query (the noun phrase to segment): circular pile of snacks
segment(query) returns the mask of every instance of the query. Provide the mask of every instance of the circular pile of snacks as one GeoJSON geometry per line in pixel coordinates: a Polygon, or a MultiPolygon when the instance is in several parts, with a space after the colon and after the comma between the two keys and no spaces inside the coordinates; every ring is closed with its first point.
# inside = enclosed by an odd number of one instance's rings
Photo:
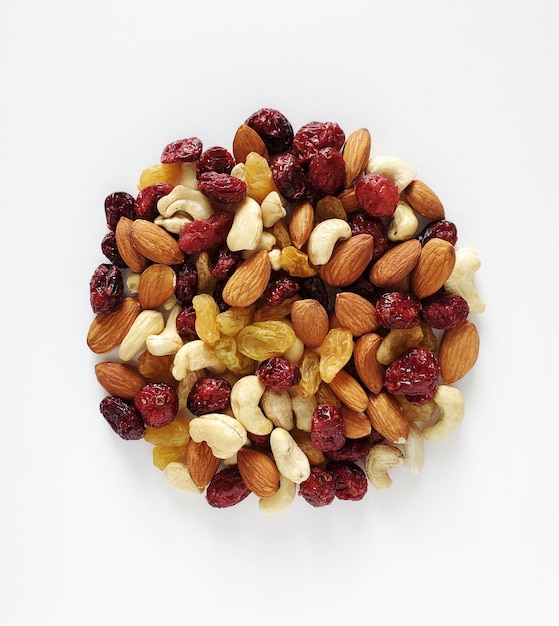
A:
{"type": "Polygon", "coordinates": [[[317,508],[335,500],[361,500],[370,485],[381,490],[393,483],[387,470],[401,464],[418,473],[423,463],[423,442],[443,439],[459,426],[464,414],[463,394],[454,384],[472,368],[478,356],[479,336],[469,316],[485,309],[472,279],[480,260],[471,248],[456,249],[457,227],[446,219],[442,202],[407,163],[395,157],[371,155],[371,133],[363,128],[346,135],[336,122],[310,122],[295,132],[286,117],[275,109],[262,109],[250,116],[232,137],[232,147],[204,147],[196,136],[165,146],[159,163],[141,172],[136,197],[126,192],[111,193],[104,202],[108,231],[100,246],[108,261],[99,265],[90,281],[90,298],[94,316],[86,339],[90,350],[106,359],[96,364],[96,377],[108,395],[100,403],[101,414],[116,433],[125,440],[143,439],[153,445],[153,462],[174,486],[189,492],[203,494],[213,508],[234,506],[254,492],[264,513],[278,513],[298,495],[317,508]]]}

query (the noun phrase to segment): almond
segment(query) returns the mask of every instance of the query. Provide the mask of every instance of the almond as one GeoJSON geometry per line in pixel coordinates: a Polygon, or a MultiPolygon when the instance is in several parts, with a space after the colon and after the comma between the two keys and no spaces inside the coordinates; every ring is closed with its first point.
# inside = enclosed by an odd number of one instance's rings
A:
{"type": "Polygon", "coordinates": [[[227,282],[223,290],[222,295],[223,299],[229,306],[242,307],[250,306],[252,304],[262,296],[269,281],[271,272],[271,266],[268,254],[266,250],[262,250],[255,253],[239,265],[227,282]]]}
{"type": "Polygon", "coordinates": [[[357,280],[369,263],[372,257],[374,246],[374,241],[372,236],[367,234],[360,234],[353,236],[339,244],[335,249],[329,261],[320,268],[320,276],[330,285],[334,287],[343,287],[349,285],[357,280]]]}
{"type": "Polygon", "coordinates": [[[369,418],[374,429],[381,434],[384,438],[393,443],[405,443],[408,437],[410,424],[406,417],[404,412],[394,397],[385,392],[377,394],[370,394],[366,413],[369,418]]]}
{"type": "Polygon", "coordinates": [[[329,330],[329,320],[327,312],[321,304],[315,299],[305,299],[294,302],[291,309],[291,321],[297,337],[309,348],[313,349],[317,348],[321,345],[329,330]]]}
{"type": "Polygon", "coordinates": [[[155,309],[167,302],[175,292],[176,282],[176,275],[174,271],[170,266],[156,263],[146,268],[141,274],[138,289],[138,296],[140,304],[143,309],[155,309]]]}
{"type": "Polygon", "coordinates": [[[129,297],[124,299],[114,312],[106,314],[100,313],[96,315],[91,324],[87,336],[87,344],[92,351],[97,354],[104,354],[113,350],[119,346],[140,312],[140,306],[137,298],[129,297]]]}
{"type": "Polygon", "coordinates": [[[447,241],[439,238],[433,238],[426,243],[423,247],[418,261],[413,271],[411,283],[411,289],[418,299],[422,299],[432,295],[442,287],[451,274],[455,264],[455,250],[453,245],[447,241]]]}
{"type": "Polygon", "coordinates": [[[171,265],[182,263],[184,260],[184,253],[179,247],[177,240],[164,229],[152,222],[142,219],[138,219],[133,221],[131,233],[131,238],[134,248],[145,257],[156,263],[171,265]]]}
{"type": "Polygon", "coordinates": [[[313,229],[314,223],[314,210],[312,204],[308,201],[297,203],[293,210],[289,225],[289,231],[293,245],[299,249],[306,243],[313,229]]]}
{"type": "Polygon", "coordinates": [[[335,313],[339,326],[349,329],[356,338],[378,329],[378,322],[375,308],[373,304],[361,296],[353,292],[341,292],[336,295],[335,304],[335,313]]]}
{"type": "Polygon", "coordinates": [[[126,399],[132,399],[147,382],[147,381],[139,372],[137,367],[126,363],[106,361],[95,364],[95,373],[98,381],[108,394],[120,397],[126,399]]]}
{"type": "Polygon", "coordinates": [[[237,163],[245,163],[247,155],[252,152],[254,152],[262,156],[269,162],[269,156],[265,145],[262,139],[254,129],[246,125],[241,125],[237,130],[233,140],[232,149],[234,158],[237,163]]]}
{"type": "Polygon", "coordinates": [[[368,436],[371,432],[372,428],[370,420],[367,417],[362,411],[356,411],[344,405],[340,409],[344,424],[344,429],[346,437],[350,439],[357,439],[368,436]]]}
{"type": "Polygon", "coordinates": [[[191,478],[199,488],[203,488],[208,485],[219,467],[221,460],[214,456],[211,449],[208,444],[204,441],[197,442],[190,438],[186,446],[185,461],[190,473],[191,478]]]}
{"type": "Polygon", "coordinates": [[[367,408],[368,402],[368,398],[366,393],[357,380],[344,370],[342,368],[329,383],[330,388],[341,402],[354,411],[363,411],[367,408]]]}
{"type": "Polygon", "coordinates": [[[279,471],[274,461],[265,453],[254,449],[243,447],[237,453],[237,464],[243,480],[249,489],[259,497],[269,497],[273,495],[278,491],[280,484],[279,471]]]}
{"type": "Polygon", "coordinates": [[[121,217],[118,222],[115,231],[116,242],[117,248],[122,258],[131,270],[140,274],[150,262],[133,246],[131,234],[132,234],[133,220],[125,217],[121,217]]]}
{"type": "Polygon", "coordinates": [[[350,213],[362,209],[362,208],[356,196],[354,187],[351,187],[341,192],[337,197],[341,202],[344,209],[346,213],[350,213]]]}
{"type": "Polygon", "coordinates": [[[466,320],[454,328],[445,331],[442,336],[439,351],[439,362],[442,378],[448,385],[459,380],[468,373],[475,363],[478,357],[480,340],[476,326],[471,322],[466,320]]]}
{"type": "Polygon", "coordinates": [[[381,287],[385,287],[396,284],[401,281],[413,270],[419,259],[422,250],[420,241],[413,239],[398,244],[389,250],[374,263],[369,274],[369,280],[375,285],[381,287]]]}
{"type": "Polygon", "coordinates": [[[413,180],[406,188],[403,194],[403,199],[416,211],[421,215],[432,220],[440,220],[445,218],[445,213],[443,205],[437,195],[423,182],[419,180],[413,180]]]}
{"type": "Polygon", "coordinates": [[[371,145],[371,138],[370,133],[367,129],[363,128],[353,132],[347,137],[343,151],[343,157],[345,164],[345,187],[348,188],[352,186],[357,178],[365,169],[369,160],[371,145]]]}
{"type": "Polygon", "coordinates": [[[310,432],[297,429],[293,429],[290,433],[296,443],[306,456],[308,459],[310,464],[315,466],[323,464],[325,461],[325,457],[324,453],[312,444],[310,432]]]}
{"type": "Polygon", "coordinates": [[[355,368],[360,379],[367,389],[374,394],[378,394],[382,389],[384,382],[384,368],[377,359],[377,353],[383,339],[380,335],[373,333],[362,335],[355,343],[353,355],[355,368]]]}

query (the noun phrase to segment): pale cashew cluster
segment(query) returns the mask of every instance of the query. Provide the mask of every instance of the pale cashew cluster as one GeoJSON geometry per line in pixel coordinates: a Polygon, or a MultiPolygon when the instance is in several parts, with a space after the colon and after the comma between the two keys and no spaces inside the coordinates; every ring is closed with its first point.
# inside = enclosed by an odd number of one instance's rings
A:
{"type": "Polygon", "coordinates": [[[273,271],[279,271],[282,269],[281,262],[281,250],[277,248],[272,248],[268,254],[271,266],[273,271]]]}
{"type": "Polygon", "coordinates": [[[307,253],[310,261],[313,265],[318,266],[326,264],[330,258],[337,242],[345,240],[351,237],[351,229],[347,221],[337,218],[331,218],[323,221],[315,226],[310,235],[307,244],[307,253]]]}
{"type": "Polygon", "coordinates": [[[222,459],[229,458],[248,442],[247,431],[240,422],[236,419],[227,415],[218,413],[209,413],[191,420],[189,428],[191,438],[197,442],[205,441],[212,450],[213,455],[217,458],[222,459]]]}
{"type": "Polygon", "coordinates": [[[192,219],[185,215],[178,213],[167,218],[162,216],[161,215],[155,218],[154,223],[162,227],[170,233],[179,234],[184,225],[193,221],[192,219]]]}
{"type": "Polygon", "coordinates": [[[197,486],[194,482],[186,465],[179,462],[169,462],[164,469],[164,474],[170,484],[175,487],[189,493],[200,494],[205,490],[197,486]]]}
{"type": "Polygon", "coordinates": [[[393,446],[385,444],[378,444],[370,449],[365,460],[365,472],[372,485],[378,489],[385,489],[390,487],[393,482],[387,471],[403,463],[403,453],[397,448],[393,446]]]}
{"type": "Polygon", "coordinates": [[[210,200],[203,193],[196,189],[182,185],[178,185],[168,194],[158,200],[157,207],[158,211],[162,217],[169,218],[178,212],[185,213],[193,219],[206,219],[215,213],[210,200]]]}
{"type": "Polygon", "coordinates": [[[233,413],[238,421],[250,432],[259,435],[266,435],[271,432],[274,426],[271,420],[266,417],[259,405],[261,399],[266,387],[256,375],[248,375],[240,379],[232,386],[230,397],[230,402],[233,413]]]}
{"type": "Polygon", "coordinates": [[[161,312],[153,310],[143,310],[134,321],[128,332],[121,343],[118,354],[121,361],[129,361],[145,346],[147,338],[151,335],[160,333],[164,329],[165,325],[163,314],[161,312]]]}
{"type": "Polygon", "coordinates": [[[377,352],[377,358],[378,362],[384,365],[388,365],[398,358],[409,348],[418,346],[423,338],[423,331],[419,325],[409,329],[391,329],[387,335],[383,339],[377,352]]]}
{"type": "Polygon", "coordinates": [[[166,325],[162,333],[149,335],[146,339],[146,346],[148,351],[153,355],[158,356],[162,356],[174,354],[182,347],[184,342],[178,333],[176,327],[176,320],[178,315],[183,308],[179,305],[175,305],[169,313],[166,325]]]}
{"type": "Polygon", "coordinates": [[[293,412],[291,399],[288,390],[277,391],[268,387],[263,393],[260,404],[263,412],[268,419],[277,427],[283,428],[290,431],[294,426],[293,412]]]}
{"type": "Polygon", "coordinates": [[[469,306],[470,313],[475,314],[482,313],[485,309],[485,305],[481,298],[473,280],[474,273],[480,268],[480,260],[476,252],[470,248],[461,248],[456,251],[456,258],[454,267],[452,273],[446,282],[444,286],[447,291],[460,295],[465,299],[469,306]]]}
{"type": "Polygon", "coordinates": [[[423,466],[424,460],[424,441],[421,430],[414,424],[411,424],[407,440],[405,444],[403,444],[403,452],[404,458],[403,462],[404,466],[408,467],[412,473],[419,474],[423,466]]]}
{"type": "Polygon", "coordinates": [[[271,251],[276,243],[276,237],[270,232],[264,231],[254,249],[247,249],[242,251],[242,257],[246,259],[256,252],[262,250],[271,251]]]}
{"type": "Polygon", "coordinates": [[[440,385],[434,397],[435,402],[439,408],[440,416],[436,423],[423,429],[422,434],[424,439],[432,441],[436,441],[444,439],[457,429],[463,419],[465,408],[463,394],[458,388],[447,385],[440,385]]]}
{"type": "Polygon", "coordinates": [[[282,201],[279,195],[276,191],[271,191],[261,203],[261,208],[263,224],[265,228],[271,228],[277,222],[285,217],[287,212],[283,205],[282,201]]]}
{"type": "Polygon", "coordinates": [[[254,250],[260,241],[263,233],[263,228],[262,211],[260,205],[255,200],[247,195],[236,207],[233,222],[230,230],[227,236],[227,245],[229,249],[233,251],[254,250]]]}
{"type": "Polygon", "coordinates": [[[281,475],[287,478],[296,484],[299,484],[307,479],[310,475],[310,463],[308,458],[295,441],[289,432],[282,428],[275,428],[270,435],[270,445],[275,463],[281,475]]]}
{"type": "Polygon", "coordinates": [[[318,404],[315,395],[307,396],[302,396],[296,390],[291,390],[290,392],[292,408],[295,418],[296,427],[300,430],[310,432],[312,423],[312,416],[314,411],[318,404]]]}
{"type": "Polygon", "coordinates": [[[277,492],[273,495],[269,497],[259,499],[259,508],[263,513],[272,515],[280,513],[288,507],[294,500],[296,493],[296,483],[280,474],[280,486],[277,492]]]}
{"type": "Polygon", "coordinates": [[[394,182],[400,193],[416,178],[416,171],[408,164],[399,158],[392,156],[376,156],[369,159],[366,169],[367,174],[373,172],[382,174],[394,182]]]}
{"type": "Polygon", "coordinates": [[[413,238],[418,228],[419,222],[416,214],[409,204],[400,200],[393,214],[391,222],[387,230],[388,239],[395,242],[406,241],[413,238]]]}
{"type": "Polygon", "coordinates": [[[197,371],[205,369],[212,369],[218,372],[222,372],[226,369],[224,365],[206,343],[198,339],[186,343],[176,352],[172,368],[172,375],[178,381],[183,379],[188,371],[197,371]]]}
{"type": "Polygon", "coordinates": [[[194,162],[185,162],[181,164],[181,178],[178,184],[192,189],[198,190],[197,167],[197,163],[193,161],[194,162]]]}

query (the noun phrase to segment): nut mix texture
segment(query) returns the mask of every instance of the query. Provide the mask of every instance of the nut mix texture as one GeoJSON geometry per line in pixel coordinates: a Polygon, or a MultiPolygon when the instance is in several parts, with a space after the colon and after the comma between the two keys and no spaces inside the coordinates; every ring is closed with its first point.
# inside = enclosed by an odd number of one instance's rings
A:
{"type": "Polygon", "coordinates": [[[222,145],[205,146],[196,134],[164,144],[156,163],[140,171],[137,192],[115,191],[105,197],[100,251],[104,257],[91,276],[89,292],[93,318],[87,334],[87,347],[99,357],[94,372],[103,394],[98,410],[112,431],[125,440],[141,440],[152,448],[152,462],[169,484],[188,494],[202,494],[211,508],[228,508],[258,499],[257,508],[267,514],[280,512],[296,499],[318,509],[336,502],[364,500],[370,487],[385,489],[396,483],[399,465],[416,475],[423,464],[423,443],[447,438],[462,423],[465,411],[460,382],[475,367],[481,339],[472,317],[486,309],[473,278],[481,263],[472,248],[457,248],[458,226],[447,218],[443,202],[411,166],[396,157],[374,153],[374,137],[367,128],[344,129],[334,121],[310,121],[297,128],[280,110],[263,107],[237,123],[222,145]]]}

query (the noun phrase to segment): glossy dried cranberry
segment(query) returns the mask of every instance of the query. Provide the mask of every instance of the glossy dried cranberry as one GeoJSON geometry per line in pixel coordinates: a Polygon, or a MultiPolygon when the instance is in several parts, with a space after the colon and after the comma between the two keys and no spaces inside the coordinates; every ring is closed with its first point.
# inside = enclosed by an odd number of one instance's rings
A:
{"type": "Polygon", "coordinates": [[[221,246],[217,252],[217,258],[211,271],[212,277],[219,279],[226,279],[233,273],[238,263],[241,261],[242,257],[240,252],[233,252],[226,246],[221,246]]]}
{"type": "Polygon", "coordinates": [[[313,198],[318,199],[330,195],[334,195],[344,186],[345,172],[345,162],[341,153],[333,147],[327,147],[318,151],[311,159],[308,167],[307,180],[309,191],[313,198]]]}
{"type": "Polygon", "coordinates": [[[158,428],[166,425],[172,422],[178,411],[178,398],[177,394],[170,386],[165,383],[148,383],[141,388],[134,398],[134,404],[142,416],[145,423],[151,427],[158,428]]]}
{"type": "Polygon", "coordinates": [[[292,151],[299,161],[306,163],[320,150],[327,147],[332,147],[339,151],[342,147],[345,141],[345,135],[343,131],[337,123],[313,121],[301,127],[296,133],[293,139],[292,146],[292,151]]]}
{"type": "Polygon", "coordinates": [[[299,283],[293,278],[286,276],[281,276],[273,279],[269,282],[262,296],[266,305],[271,306],[277,306],[287,298],[292,296],[299,291],[299,283]]]}
{"type": "Polygon", "coordinates": [[[433,397],[438,387],[440,368],[433,353],[422,346],[409,349],[400,357],[387,367],[385,374],[385,386],[389,393],[396,395],[415,396],[424,396],[428,399],[433,397]]]}
{"type": "Polygon", "coordinates": [[[380,443],[384,440],[383,436],[379,434],[376,430],[372,429],[371,433],[368,436],[356,439],[347,439],[344,445],[338,450],[327,451],[325,454],[326,458],[336,461],[351,461],[356,462],[364,459],[371,447],[380,443]]]}
{"type": "Polygon", "coordinates": [[[228,466],[215,473],[206,490],[206,499],[209,505],[215,508],[225,508],[233,506],[239,503],[249,496],[251,492],[244,482],[237,466],[228,466]]]}
{"type": "Polygon", "coordinates": [[[302,496],[306,502],[315,507],[321,507],[331,504],[335,498],[334,477],[331,472],[316,466],[312,466],[309,478],[302,482],[299,487],[298,495],[302,496]]]}
{"type": "Polygon", "coordinates": [[[161,163],[168,164],[178,162],[192,162],[198,160],[202,152],[202,143],[200,139],[196,137],[192,137],[190,138],[178,140],[167,145],[164,149],[161,156],[161,163]]]}
{"type": "Polygon", "coordinates": [[[453,245],[455,245],[457,241],[457,229],[454,223],[447,220],[438,220],[428,223],[417,237],[421,244],[423,245],[433,238],[439,238],[447,241],[453,245]]]}
{"type": "Polygon", "coordinates": [[[219,412],[226,408],[229,402],[231,390],[231,386],[225,379],[217,377],[201,377],[196,382],[189,393],[187,400],[187,408],[195,415],[202,415],[214,412],[219,412]]]}
{"type": "Polygon", "coordinates": [[[322,451],[326,452],[340,449],[344,444],[346,440],[343,419],[340,410],[336,407],[329,405],[318,405],[314,411],[311,420],[311,439],[312,445],[322,451]]]}
{"type": "Polygon", "coordinates": [[[395,329],[408,329],[417,326],[420,322],[421,302],[409,292],[397,291],[382,294],[377,301],[376,306],[376,310],[379,324],[386,328],[395,329]]]}
{"type": "Polygon", "coordinates": [[[101,250],[105,257],[115,266],[123,269],[128,267],[126,263],[121,256],[116,241],[116,236],[114,231],[109,231],[104,237],[101,242],[101,250]]]}
{"type": "Polygon", "coordinates": [[[270,435],[258,435],[253,433],[247,432],[247,435],[250,441],[257,447],[263,450],[271,450],[270,441],[270,435]]]}
{"type": "Polygon", "coordinates": [[[157,202],[163,197],[167,195],[173,190],[173,186],[167,183],[156,183],[146,187],[139,192],[135,200],[135,217],[139,219],[144,219],[150,221],[154,221],[159,214],[157,207],[157,202]]]}
{"type": "Polygon", "coordinates": [[[399,194],[397,186],[389,179],[381,173],[369,173],[362,177],[355,185],[355,193],[358,201],[362,208],[368,213],[373,216],[380,217],[392,216],[399,201],[399,194]]]}
{"type": "Polygon", "coordinates": [[[331,461],[326,466],[326,470],[332,472],[334,479],[334,485],[335,495],[339,500],[354,501],[360,501],[366,494],[368,486],[368,480],[366,475],[362,468],[352,462],[344,461],[331,461]]]}
{"type": "Polygon", "coordinates": [[[186,306],[178,313],[176,320],[176,329],[178,334],[185,343],[193,340],[198,337],[195,328],[196,316],[196,312],[193,306],[186,306]]]}
{"type": "Polygon", "coordinates": [[[130,219],[134,219],[135,203],[133,196],[125,192],[115,192],[106,197],[104,204],[106,220],[108,229],[114,231],[121,217],[125,217],[130,219]]]}
{"type": "Polygon", "coordinates": [[[233,222],[233,214],[224,211],[216,213],[205,219],[197,219],[192,222],[186,222],[180,231],[178,242],[179,248],[187,254],[201,253],[224,245],[233,222]]]}
{"type": "Polygon", "coordinates": [[[289,201],[296,201],[300,199],[305,195],[306,189],[306,172],[292,153],[286,153],[275,157],[270,163],[270,169],[272,173],[275,184],[282,195],[289,201]]]}
{"type": "Polygon", "coordinates": [[[329,301],[328,288],[322,279],[318,276],[303,278],[299,283],[300,285],[300,294],[303,299],[314,299],[318,301],[327,312],[329,309],[329,301]]]}
{"type": "Polygon", "coordinates": [[[196,266],[191,263],[183,263],[180,267],[177,273],[177,279],[175,291],[175,294],[179,303],[184,307],[191,305],[193,297],[197,294],[198,286],[198,276],[196,266]]]}
{"type": "Polygon", "coordinates": [[[255,373],[262,383],[276,391],[291,389],[299,383],[301,379],[300,371],[297,365],[281,357],[272,357],[259,365],[255,373]]]}
{"type": "Polygon", "coordinates": [[[94,272],[90,281],[90,301],[91,307],[94,313],[111,313],[120,303],[124,297],[124,284],[121,272],[115,265],[109,264],[100,264],[94,272]]]}
{"type": "Polygon", "coordinates": [[[457,326],[466,320],[469,314],[469,306],[466,300],[461,296],[457,294],[443,292],[432,296],[423,301],[421,314],[424,321],[433,328],[443,330],[447,330],[457,326]]]}
{"type": "Polygon", "coordinates": [[[197,178],[199,179],[202,174],[206,172],[214,172],[230,174],[235,164],[234,158],[229,151],[222,147],[214,146],[203,152],[197,164],[197,178]]]}
{"type": "Polygon", "coordinates": [[[380,218],[372,215],[364,211],[358,211],[348,216],[348,222],[351,229],[352,235],[368,234],[373,236],[374,244],[372,260],[376,260],[386,252],[389,245],[389,241],[386,227],[380,218]]]}
{"type": "Polygon", "coordinates": [[[200,175],[199,180],[199,190],[207,196],[214,202],[224,204],[234,204],[240,202],[246,195],[247,187],[244,181],[229,174],[214,172],[205,172],[200,175]]]}
{"type": "Polygon", "coordinates": [[[107,396],[100,402],[100,411],[115,433],[125,440],[137,440],[142,439],[145,433],[145,426],[142,417],[136,407],[121,398],[114,396],[107,396]]]}
{"type": "Polygon", "coordinates": [[[245,125],[251,127],[260,137],[264,143],[270,156],[276,155],[289,149],[293,140],[294,133],[291,125],[286,116],[274,109],[268,108],[262,108],[254,113],[245,121],[245,125]]]}
{"type": "Polygon", "coordinates": [[[349,291],[355,293],[359,295],[367,300],[372,303],[376,303],[379,295],[377,287],[365,276],[362,276],[353,283],[344,288],[344,291],[349,291]]]}

